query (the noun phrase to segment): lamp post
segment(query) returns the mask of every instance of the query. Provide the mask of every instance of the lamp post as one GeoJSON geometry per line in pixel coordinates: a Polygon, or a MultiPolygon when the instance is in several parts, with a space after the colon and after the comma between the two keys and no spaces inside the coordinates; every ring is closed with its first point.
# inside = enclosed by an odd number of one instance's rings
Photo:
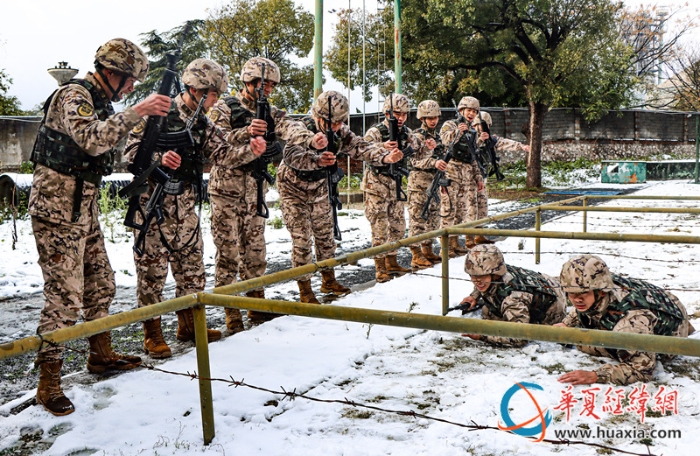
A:
{"type": "Polygon", "coordinates": [[[70,79],[78,73],[78,69],[76,69],[69,67],[67,62],[61,60],[56,67],[47,70],[50,75],[55,78],[58,83],[58,85],[62,85],[69,81],[70,79]]]}

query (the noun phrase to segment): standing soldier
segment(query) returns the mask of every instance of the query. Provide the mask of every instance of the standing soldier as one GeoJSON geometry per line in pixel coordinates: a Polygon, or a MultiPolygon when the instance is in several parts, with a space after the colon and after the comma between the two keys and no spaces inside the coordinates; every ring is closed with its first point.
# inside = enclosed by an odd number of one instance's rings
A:
{"type": "MultiPolygon", "coordinates": [[[[403,201],[398,201],[396,193],[396,183],[390,173],[390,166],[372,166],[366,166],[361,187],[364,192],[365,213],[371,225],[372,237],[372,245],[377,246],[404,238],[406,231],[406,226],[403,201]]],[[[404,148],[412,147],[414,151],[420,146],[418,141],[409,128],[404,125],[410,110],[410,100],[403,94],[393,94],[384,101],[383,110],[386,116],[384,121],[375,125],[366,132],[365,139],[369,142],[381,144],[388,150],[395,150],[398,146],[397,141],[390,141],[390,127],[389,120],[393,103],[393,115],[398,122],[399,130],[399,137],[404,148]]],[[[412,271],[399,265],[397,261],[397,251],[383,253],[375,257],[376,277],[377,282],[387,282],[396,274],[402,274],[412,271]]],[[[405,168],[406,156],[400,161],[395,166],[405,168]]]]}
{"type": "MultiPolygon", "coordinates": [[[[452,182],[441,195],[442,228],[448,227],[475,220],[477,215],[476,211],[477,191],[483,190],[484,182],[476,162],[476,148],[477,132],[470,127],[479,110],[479,101],[473,97],[463,97],[457,107],[459,115],[457,120],[445,122],[440,132],[443,144],[450,144],[459,137],[452,150],[454,158],[447,164],[446,177],[452,182]]],[[[467,253],[475,244],[472,236],[466,236],[466,248],[462,248],[459,243],[459,236],[450,236],[450,248],[449,257],[455,257],[467,253]]]]}
{"type": "MultiPolygon", "coordinates": [[[[32,155],[35,168],[29,207],[39,257],[38,261],[43,273],[45,302],[37,330],[38,334],[73,326],[81,313],[84,321],[92,321],[107,316],[116,290],[114,274],[108,259],[98,218],[97,194],[102,177],[112,173],[116,154],[122,151],[128,131],[145,115],[165,115],[170,104],[169,97],[155,94],[121,113],[115,114],[111,102],[120,101],[123,95],[130,93],[136,80],[143,81],[148,71],[148,60],[142,50],[128,39],[116,38],[99,47],[95,56],[95,73],[88,72],[85,79],[73,79],[54,92],[44,104],[44,114],[32,155]]],[[[51,414],[61,416],[72,413],[75,407],[64,394],[60,385],[63,345],[45,345],[40,348],[35,363],[41,369],[36,399],[51,414]]],[[[90,352],[86,365],[90,372],[132,369],[141,363],[140,357],[123,355],[113,352],[109,331],[88,337],[90,352]]]]}
{"type": "MultiPolygon", "coordinates": [[[[568,300],[575,307],[558,326],[583,328],[628,333],[686,337],[694,332],[685,308],[677,297],[661,288],[644,281],[611,274],[605,262],[597,256],[587,254],[573,257],[563,265],[559,280],[568,300]]],[[[649,382],[656,366],[657,354],[645,352],[582,345],[577,347],[580,351],[597,356],[611,358],[619,362],[605,364],[593,371],[579,370],[566,373],[559,377],[560,382],[578,385],[597,383],[611,383],[626,385],[640,381],[649,382]]],[[[658,355],[660,361],[672,360],[675,355],[658,355]]]]}
{"type": "MultiPolygon", "coordinates": [[[[230,148],[221,131],[213,125],[203,113],[211,107],[227,86],[227,76],[220,64],[208,59],[196,59],[186,66],[181,77],[185,90],[174,98],[167,119],[167,129],[169,133],[182,131],[189,126],[194,143],[173,151],[163,151],[161,161],[163,166],[174,170],[171,181],[180,183],[180,190],[165,193],[162,199],[163,222],[159,225],[155,219],[148,225],[142,255],[134,254],[137,273],[137,290],[138,308],[161,302],[169,265],[176,283],[176,298],[203,291],[205,287],[205,272],[203,258],[203,243],[197,206],[202,201],[204,162],[208,159],[214,161],[229,159],[230,148]]],[[[154,358],[171,357],[171,350],[163,339],[160,317],[144,322],[144,350],[154,358]]],[[[176,339],[184,342],[195,340],[193,309],[185,309],[176,312],[178,320],[176,339]]],[[[134,161],[146,124],[144,119],[130,134],[126,154],[128,160],[134,161]]],[[[220,331],[207,329],[208,342],[221,339],[220,331]]],[[[151,184],[149,191],[142,196],[142,205],[146,205],[156,186],[151,184]]]]}
{"type": "MultiPolygon", "coordinates": [[[[465,269],[474,285],[474,289],[470,296],[463,299],[461,305],[469,304],[469,308],[462,312],[466,313],[475,308],[479,299],[483,300],[482,319],[531,324],[553,325],[562,321],[566,314],[566,300],[560,286],[558,278],[553,278],[538,272],[506,264],[500,250],[494,245],[481,245],[473,247],[467,254],[465,260],[465,269]]],[[[471,334],[464,334],[472,339],[506,346],[523,347],[528,341],[512,338],[471,334]]]]}
{"type": "MultiPolygon", "coordinates": [[[[494,152],[517,152],[524,151],[529,154],[530,147],[517,141],[504,138],[500,138],[495,135],[491,135],[491,139],[494,148],[494,152]]],[[[480,157],[485,161],[487,156],[486,145],[486,141],[482,139],[482,134],[481,119],[488,124],[490,130],[492,123],[492,119],[489,113],[481,111],[479,116],[474,119],[472,124],[479,135],[477,143],[480,157]]],[[[477,219],[487,218],[488,214],[488,190],[485,182],[484,183],[483,189],[477,192],[477,219]]],[[[478,235],[474,237],[474,244],[490,244],[494,242],[482,235],[478,235]]],[[[486,161],[483,168],[487,169],[489,165],[486,161]]],[[[483,176],[485,180],[488,176],[483,176]]]]}
{"type": "MultiPolygon", "coordinates": [[[[256,165],[249,159],[233,162],[215,162],[210,173],[209,189],[212,215],[211,225],[213,239],[217,248],[216,259],[215,286],[222,286],[236,282],[238,275],[242,281],[262,276],[266,271],[265,219],[257,214],[257,183],[252,174],[256,165]]],[[[291,145],[300,145],[321,149],[325,147],[325,138],[322,134],[316,137],[301,123],[293,120],[284,111],[270,105],[270,115],[267,120],[256,119],[256,110],[259,90],[264,76],[263,94],[267,98],[281,79],[280,70],[273,61],[260,57],[254,57],[247,61],[241,71],[240,78],[244,86],[240,92],[241,97],[226,96],[216,103],[209,114],[212,121],[225,132],[230,133],[228,140],[238,152],[249,151],[253,140],[265,142],[264,151],[272,151],[280,146],[277,141],[266,143],[262,136],[269,131],[274,132],[276,136],[291,145]]],[[[226,308],[226,325],[230,332],[236,333],[244,329],[240,310],[226,308]]],[[[252,324],[260,324],[278,315],[248,310],[248,321],[252,324]]],[[[265,295],[262,288],[246,292],[246,296],[264,299],[265,295]]]]}
{"type": "MultiPolygon", "coordinates": [[[[277,181],[284,221],[292,237],[293,246],[292,255],[292,266],[298,267],[312,262],[312,245],[311,236],[313,236],[316,252],[316,261],[322,261],[334,257],[336,246],[333,236],[334,225],[331,215],[332,210],[329,200],[327,175],[329,167],[335,165],[338,155],[345,154],[354,159],[364,160],[379,166],[398,161],[402,158],[402,154],[397,148],[390,152],[383,147],[368,143],[361,137],[355,136],[344,122],[349,112],[349,103],[343,95],[335,91],[328,91],[321,94],[313,104],[312,115],[303,119],[304,124],[313,133],[325,133],[329,127],[334,131],[334,141],[323,151],[296,146],[287,145],[284,150],[284,160],[278,170],[277,181]],[[333,111],[329,113],[329,102],[333,111]],[[327,124],[330,117],[331,125],[327,124]]],[[[350,293],[350,289],[337,282],[333,269],[322,270],[321,292],[334,294],[340,296],[350,293]]],[[[319,304],[311,288],[310,275],[297,278],[300,292],[300,302],[319,304]]]]}
{"type": "MultiPolygon", "coordinates": [[[[432,100],[425,100],[418,105],[417,118],[422,121],[421,128],[413,132],[423,146],[421,150],[422,154],[415,154],[409,159],[413,168],[408,179],[409,219],[409,237],[436,230],[440,227],[440,209],[438,201],[433,201],[429,208],[428,219],[424,220],[421,215],[423,207],[428,198],[427,192],[431,185],[437,169],[444,172],[448,164],[443,160],[445,151],[440,137],[436,129],[441,113],[439,104],[432,100]]],[[[432,248],[433,240],[423,241],[421,247],[411,246],[412,257],[411,266],[417,269],[423,269],[441,262],[441,257],[435,254],[432,248]]]]}

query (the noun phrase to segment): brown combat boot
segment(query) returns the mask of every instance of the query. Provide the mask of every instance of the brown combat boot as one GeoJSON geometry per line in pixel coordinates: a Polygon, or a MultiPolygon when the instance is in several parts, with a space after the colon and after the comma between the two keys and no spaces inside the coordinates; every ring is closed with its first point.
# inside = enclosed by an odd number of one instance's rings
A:
{"type": "Polygon", "coordinates": [[[387,273],[395,275],[402,275],[406,273],[411,272],[411,269],[405,268],[398,264],[397,259],[397,255],[386,255],[386,269],[387,273]]]}
{"type": "MultiPolygon", "coordinates": [[[[178,319],[178,326],[176,334],[177,340],[184,342],[194,341],[195,339],[194,317],[192,308],[181,310],[176,312],[178,319]]],[[[222,336],[221,332],[217,330],[207,329],[207,338],[209,343],[220,340],[222,336]]]]}
{"type": "Polygon", "coordinates": [[[97,334],[89,337],[88,340],[90,348],[90,353],[87,360],[87,371],[94,373],[102,373],[108,370],[129,370],[139,366],[141,363],[141,357],[119,354],[113,351],[111,341],[111,333],[108,331],[103,333],[97,334]]]}
{"type": "MultiPolygon", "coordinates": [[[[248,320],[251,325],[258,325],[271,320],[278,317],[283,316],[283,314],[277,314],[273,313],[256,311],[252,310],[247,310],[248,320]]],[[[261,299],[265,299],[264,289],[259,289],[246,292],[246,296],[261,299]]]]}
{"type": "Polygon", "coordinates": [[[385,258],[375,258],[376,280],[379,283],[389,282],[392,278],[386,271],[386,263],[385,258]]]}
{"type": "Polygon", "coordinates": [[[466,237],[465,235],[465,240],[466,252],[464,253],[468,253],[469,250],[476,246],[474,236],[467,235],[466,237]]]}
{"type": "Polygon", "coordinates": [[[245,330],[243,323],[242,315],[240,309],[229,308],[225,308],[226,324],[227,329],[230,331],[231,335],[241,332],[245,330]]]}
{"type": "Polygon", "coordinates": [[[52,361],[43,361],[39,364],[40,372],[39,385],[38,383],[36,398],[37,403],[42,405],[48,412],[56,416],[64,416],[74,412],[75,408],[71,401],[64,395],[60,385],[61,379],[60,373],[62,366],[62,360],[54,360],[52,361]]]}
{"type": "Polygon", "coordinates": [[[474,238],[474,243],[478,245],[483,244],[494,244],[494,241],[489,240],[489,239],[484,236],[480,235],[476,235],[474,238]]]}
{"type": "Polygon", "coordinates": [[[470,250],[467,248],[465,248],[460,245],[458,236],[450,236],[449,239],[450,250],[449,253],[449,257],[452,258],[458,257],[466,254],[470,250]]]}
{"type": "Polygon", "coordinates": [[[333,269],[329,269],[321,271],[322,277],[322,282],[320,290],[323,293],[332,293],[338,296],[343,296],[351,293],[350,288],[340,284],[336,279],[335,274],[333,269]]]}
{"type": "Polygon", "coordinates": [[[419,246],[409,246],[412,254],[411,267],[414,269],[424,269],[432,267],[433,263],[424,257],[419,246]]]}
{"type": "Polygon", "coordinates": [[[167,358],[172,356],[171,350],[164,340],[161,327],[161,318],[155,318],[143,322],[144,334],[144,349],[146,354],[156,359],[167,358]]]}
{"type": "Polygon", "coordinates": [[[442,262],[442,257],[434,253],[432,247],[432,242],[428,243],[421,244],[422,253],[425,258],[433,264],[438,264],[442,262]]]}
{"type": "Polygon", "coordinates": [[[300,302],[302,303],[321,304],[317,299],[312,289],[310,280],[306,280],[304,281],[297,281],[300,293],[300,302]]]}

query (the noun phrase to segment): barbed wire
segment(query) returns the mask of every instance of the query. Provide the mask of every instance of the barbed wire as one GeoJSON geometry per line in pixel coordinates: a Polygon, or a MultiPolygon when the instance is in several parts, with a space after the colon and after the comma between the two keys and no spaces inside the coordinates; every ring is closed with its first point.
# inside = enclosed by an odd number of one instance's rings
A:
{"type": "MultiPolygon", "coordinates": [[[[323,399],[305,394],[296,392],[296,388],[288,390],[281,386],[279,391],[247,383],[242,379],[237,381],[231,375],[229,379],[200,377],[196,372],[176,372],[158,368],[151,364],[142,364],[146,369],[171,375],[180,376],[195,380],[225,383],[233,387],[243,387],[282,396],[281,402],[287,398],[290,402],[299,398],[318,403],[339,404],[407,417],[429,420],[468,429],[472,431],[487,430],[494,430],[504,432],[515,435],[511,432],[504,431],[495,426],[481,425],[472,420],[470,424],[455,421],[424,414],[411,410],[400,410],[384,408],[374,405],[370,405],[347,399],[323,399]]],[[[648,453],[638,453],[621,449],[616,447],[578,440],[558,439],[544,439],[541,441],[556,445],[578,445],[594,447],[622,454],[641,456],[660,456],[651,453],[649,445],[645,444],[648,453]]]]}

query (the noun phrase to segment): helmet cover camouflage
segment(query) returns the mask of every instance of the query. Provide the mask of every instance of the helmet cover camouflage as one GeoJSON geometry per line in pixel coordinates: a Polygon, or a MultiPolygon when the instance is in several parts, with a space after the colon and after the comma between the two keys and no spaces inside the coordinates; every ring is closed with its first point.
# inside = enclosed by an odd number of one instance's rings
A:
{"type": "Polygon", "coordinates": [[[487,244],[481,244],[472,248],[465,257],[465,272],[470,275],[475,276],[479,276],[492,274],[502,276],[507,272],[504,258],[500,250],[496,246],[487,244]]]}
{"type": "Polygon", "coordinates": [[[346,97],[336,91],[325,91],[315,101],[312,107],[312,114],[314,118],[320,118],[327,119],[329,115],[329,98],[331,103],[332,115],[331,121],[334,123],[347,120],[349,112],[349,103],[346,97]]]}
{"type": "Polygon", "coordinates": [[[223,94],[226,90],[228,85],[228,76],[223,67],[214,61],[209,59],[200,58],[196,59],[189,63],[183,72],[181,80],[184,84],[195,89],[213,89],[223,94]]]}
{"type": "Polygon", "coordinates": [[[418,104],[417,113],[417,118],[422,119],[426,117],[437,117],[441,116],[441,110],[439,105],[436,101],[430,100],[425,100],[418,104]]]}
{"type": "Polygon", "coordinates": [[[390,99],[388,96],[384,102],[383,109],[385,113],[389,112],[391,108],[391,104],[393,101],[393,108],[394,112],[407,113],[410,111],[410,101],[405,95],[393,93],[390,99]]]}
{"type": "Polygon", "coordinates": [[[265,70],[265,76],[264,74],[265,81],[271,81],[278,84],[281,80],[281,74],[278,66],[271,60],[261,57],[253,57],[244,64],[241,70],[240,79],[245,83],[251,82],[257,79],[262,79],[263,75],[262,72],[264,64],[265,70]]]}
{"type": "Polygon", "coordinates": [[[594,255],[586,254],[570,258],[562,267],[560,275],[560,283],[565,293],[583,293],[594,290],[604,290],[609,291],[616,287],[606,263],[600,258],[594,255]]]}
{"type": "Polygon", "coordinates": [[[458,105],[458,111],[462,112],[461,111],[466,108],[473,109],[479,112],[480,108],[480,103],[476,98],[469,96],[466,97],[463,97],[460,101],[458,105]]]}
{"type": "Polygon", "coordinates": [[[105,68],[136,78],[139,81],[143,82],[147,74],[149,67],[149,63],[146,56],[139,46],[128,40],[123,38],[115,38],[107,42],[99,47],[95,55],[95,64],[101,65],[105,68]]]}
{"type": "Polygon", "coordinates": [[[481,124],[481,120],[482,119],[486,122],[489,127],[492,125],[492,119],[489,113],[487,112],[480,112],[481,119],[479,118],[478,116],[472,121],[472,125],[475,126],[480,126],[481,124]]]}

